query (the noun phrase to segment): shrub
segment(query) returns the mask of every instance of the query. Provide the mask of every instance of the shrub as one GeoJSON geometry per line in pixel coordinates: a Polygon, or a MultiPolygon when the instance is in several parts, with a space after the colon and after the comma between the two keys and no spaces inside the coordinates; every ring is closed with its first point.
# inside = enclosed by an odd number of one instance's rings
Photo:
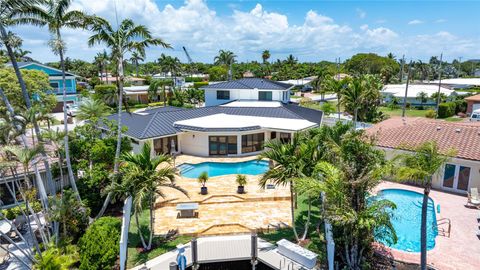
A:
{"type": "Polygon", "coordinates": [[[429,109],[431,110],[427,110],[425,114],[426,117],[429,118],[435,118],[435,110],[429,109]]]}
{"type": "Polygon", "coordinates": [[[199,81],[200,82],[195,82],[193,83],[193,87],[197,89],[203,86],[205,86],[209,84],[209,82],[199,81]]]}
{"type": "Polygon", "coordinates": [[[175,99],[176,100],[170,100],[169,104],[170,106],[179,107],[183,107],[183,102],[180,101],[175,99]]]}
{"type": "Polygon", "coordinates": [[[302,97],[299,103],[301,106],[310,105],[308,104],[313,104],[313,100],[310,98],[306,97],[302,97]]]}
{"type": "Polygon", "coordinates": [[[208,182],[209,177],[207,172],[205,171],[203,171],[198,177],[198,179],[197,179],[200,184],[202,184],[203,187],[205,187],[207,180],[208,182]]]}
{"type": "Polygon", "coordinates": [[[78,245],[80,252],[80,265],[79,269],[86,269],[90,270],[99,269],[113,269],[119,252],[119,245],[121,225],[121,220],[113,217],[102,217],[96,221],[89,227],[84,235],[79,241],[78,245]]]}
{"type": "Polygon", "coordinates": [[[45,270],[51,270],[60,269],[58,270],[66,269],[70,269],[78,262],[79,258],[78,250],[75,245],[68,245],[65,247],[60,247],[62,248],[52,246],[47,250],[43,252],[41,258],[38,254],[35,256],[38,262],[34,265],[34,269],[45,270]]]}
{"type": "Polygon", "coordinates": [[[241,174],[238,174],[236,177],[236,181],[239,187],[240,186],[245,186],[247,183],[246,176],[241,174]]]}
{"type": "Polygon", "coordinates": [[[324,115],[328,115],[336,112],[336,108],[335,107],[332,103],[328,102],[324,102],[321,106],[321,110],[326,114],[324,115]]]}
{"type": "Polygon", "coordinates": [[[99,85],[95,85],[94,90],[94,96],[93,94],[94,99],[104,100],[104,96],[113,96],[115,95],[117,90],[115,85],[111,85],[101,84],[99,85]]]}
{"type": "Polygon", "coordinates": [[[454,102],[447,102],[445,103],[440,103],[438,109],[438,117],[441,118],[446,118],[455,115],[456,103],[454,102]]]}
{"type": "Polygon", "coordinates": [[[466,113],[467,108],[467,104],[466,100],[462,99],[460,99],[453,102],[456,104],[455,110],[455,114],[462,113],[466,113]]]}
{"type": "Polygon", "coordinates": [[[187,77],[189,76],[185,77],[185,82],[202,82],[203,80],[203,78],[199,77],[187,77]]]}

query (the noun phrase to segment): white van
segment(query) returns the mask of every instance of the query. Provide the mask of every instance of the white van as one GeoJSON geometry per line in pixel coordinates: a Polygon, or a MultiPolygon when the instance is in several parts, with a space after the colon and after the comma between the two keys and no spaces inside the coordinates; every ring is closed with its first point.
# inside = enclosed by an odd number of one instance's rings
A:
{"type": "Polygon", "coordinates": [[[478,110],[474,110],[471,115],[470,120],[471,121],[480,121],[480,109],[476,109],[478,110]]]}

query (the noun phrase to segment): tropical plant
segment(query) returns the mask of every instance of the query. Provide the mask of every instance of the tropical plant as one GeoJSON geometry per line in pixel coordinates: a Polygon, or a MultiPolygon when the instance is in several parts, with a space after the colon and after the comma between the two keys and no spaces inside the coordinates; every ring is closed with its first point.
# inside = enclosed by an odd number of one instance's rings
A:
{"type": "Polygon", "coordinates": [[[119,252],[119,245],[121,230],[121,219],[114,217],[101,217],[90,225],[86,232],[78,242],[78,246],[80,254],[80,264],[79,269],[84,270],[110,269],[114,268],[119,252]]]}
{"type": "Polygon", "coordinates": [[[149,86],[148,91],[148,96],[150,101],[155,100],[157,99],[159,87],[162,91],[162,96],[164,108],[166,106],[168,97],[167,92],[165,86],[170,83],[169,81],[161,80],[152,80],[149,86]]]}
{"type": "Polygon", "coordinates": [[[36,258],[38,260],[36,264],[34,264],[33,269],[42,270],[67,270],[72,269],[73,266],[78,263],[79,259],[78,248],[74,245],[67,245],[63,247],[56,247],[52,245],[48,250],[44,251],[41,255],[37,255],[36,258]]]}
{"type": "Polygon", "coordinates": [[[428,101],[428,94],[426,92],[422,91],[417,94],[417,99],[420,100],[421,106],[422,110],[423,109],[423,105],[428,101]]]}
{"type": "Polygon", "coordinates": [[[217,65],[229,66],[234,63],[235,63],[236,59],[234,58],[238,57],[232,52],[227,50],[220,50],[217,56],[215,56],[214,60],[214,64],[217,65]]]}
{"type": "Polygon", "coordinates": [[[336,110],[335,106],[331,103],[327,101],[323,103],[320,108],[321,108],[321,109],[324,113],[325,115],[329,115],[335,113],[336,111],[336,110]]]}
{"type": "Polygon", "coordinates": [[[337,107],[338,117],[340,120],[340,108],[341,104],[340,100],[343,92],[345,89],[348,82],[347,80],[336,80],[335,78],[331,77],[327,77],[323,82],[322,88],[326,91],[335,93],[337,97],[337,107]]]}
{"type": "Polygon", "coordinates": [[[318,93],[320,93],[322,102],[325,98],[326,90],[324,87],[324,82],[327,77],[332,76],[332,75],[327,68],[323,67],[318,70],[316,77],[311,83],[311,87],[312,86],[314,91],[318,93]]]}
{"type": "Polygon", "coordinates": [[[401,147],[413,151],[413,153],[406,153],[397,155],[394,159],[394,162],[398,165],[395,169],[394,175],[397,179],[405,181],[414,181],[424,188],[424,191],[422,203],[421,226],[421,270],[427,270],[427,213],[429,196],[432,185],[433,177],[450,158],[455,155],[456,150],[453,149],[445,151],[441,151],[438,147],[437,143],[433,141],[428,141],[416,147],[409,147],[406,145],[401,147]]]}
{"type": "Polygon", "coordinates": [[[268,50],[264,50],[262,53],[262,60],[264,64],[268,63],[268,59],[269,59],[271,55],[270,56],[270,51],[268,50]]]}
{"type": "MultiPolygon", "coordinates": [[[[149,30],[144,25],[136,25],[132,20],[126,19],[121,22],[118,29],[114,29],[109,22],[103,20],[99,20],[93,25],[92,30],[96,33],[88,39],[89,46],[102,43],[111,49],[113,59],[117,64],[118,79],[117,83],[118,87],[118,94],[117,131],[117,145],[115,155],[114,168],[113,173],[117,174],[119,170],[120,155],[121,151],[122,126],[122,111],[124,78],[124,55],[128,52],[136,51],[144,55],[145,48],[151,45],[160,46],[167,48],[171,46],[158,38],[153,38],[149,30]]],[[[112,196],[108,193],[103,207],[97,217],[102,216],[108,205],[112,196]]]]}
{"type": "Polygon", "coordinates": [[[97,54],[94,58],[94,63],[98,66],[98,70],[101,75],[100,78],[102,82],[105,75],[105,83],[108,79],[107,78],[107,66],[109,58],[107,52],[104,50],[103,52],[97,53],[97,54]]]}
{"type": "Polygon", "coordinates": [[[77,114],[77,118],[80,120],[90,120],[94,123],[97,123],[97,121],[109,114],[110,108],[104,104],[101,100],[95,99],[88,99],[86,100],[80,104],[79,110],[77,114]]]}
{"type": "Polygon", "coordinates": [[[245,186],[247,184],[247,180],[245,175],[238,174],[236,177],[236,181],[239,186],[245,186]]]}
{"type": "Polygon", "coordinates": [[[206,187],[206,184],[209,179],[208,173],[205,171],[203,171],[198,177],[197,179],[198,181],[202,186],[202,187],[206,187]]]}
{"type": "Polygon", "coordinates": [[[136,73],[137,78],[139,75],[139,63],[140,61],[144,61],[144,55],[139,54],[137,51],[133,51],[131,55],[130,60],[135,67],[136,73]]]}
{"type": "Polygon", "coordinates": [[[176,81],[176,77],[178,73],[181,69],[181,64],[180,60],[176,57],[173,57],[163,54],[163,52],[158,60],[159,66],[160,64],[161,69],[164,73],[169,72],[170,72],[170,74],[173,78],[173,86],[175,86],[176,81]]]}

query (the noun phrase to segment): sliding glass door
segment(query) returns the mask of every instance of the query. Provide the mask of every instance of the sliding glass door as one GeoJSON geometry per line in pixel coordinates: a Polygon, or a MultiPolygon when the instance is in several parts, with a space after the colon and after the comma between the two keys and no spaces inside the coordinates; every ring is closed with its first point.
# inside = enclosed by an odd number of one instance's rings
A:
{"type": "Polygon", "coordinates": [[[443,177],[443,188],[461,191],[468,191],[470,177],[471,169],[470,167],[463,166],[451,164],[446,164],[445,167],[443,177]]]}
{"type": "Polygon", "coordinates": [[[209,155],[220,155],[237,154],[237,136],[209,136],[209,155]]]}

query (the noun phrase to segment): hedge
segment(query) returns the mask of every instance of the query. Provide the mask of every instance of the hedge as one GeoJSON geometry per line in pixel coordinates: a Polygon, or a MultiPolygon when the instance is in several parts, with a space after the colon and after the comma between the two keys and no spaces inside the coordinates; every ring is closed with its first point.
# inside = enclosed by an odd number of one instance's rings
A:
{"type": "Polygon", "coordinates": [[[209,84],[209,82],[205,82],[201,81],[203,82],[195,82],[193,83],[193,87],[197,89],[203,86],[205,86],[209,84]]]}
{"type": "Polygon", "coordinates": [[[456,109],[457,106],[455,102],[444,102],[446,103],[441,103],[439,104],[438,113],[438,117],[441,118],[446,118],[455,115],[456,109]]]}
{"type": "Polygon", "coordinates": [[[185,77],[185,82],[201,82],[205,79],[201,77],[187,77],[189,76],[185,77]]]}
{"type": "Polygon", "coordinates": [[[100,85],[96,85],[94,88],[94,98],[97,99],[102,100],[104,96],[109,94],[116,93],[116,89],[117,89],[115,85],[111,85],[101,84],[100,85]]]}
{"type": "Polygon", "coordinates": [[[115,265],[119,251],[119,245],[121,225],[121,220],[113,217],[102,217],[96,221],[89,227],[84,235],[79,241],[78,245],[80,252],[80,265],[79,269],[84,270],[109,269],[113,269],[115,265]]]}

